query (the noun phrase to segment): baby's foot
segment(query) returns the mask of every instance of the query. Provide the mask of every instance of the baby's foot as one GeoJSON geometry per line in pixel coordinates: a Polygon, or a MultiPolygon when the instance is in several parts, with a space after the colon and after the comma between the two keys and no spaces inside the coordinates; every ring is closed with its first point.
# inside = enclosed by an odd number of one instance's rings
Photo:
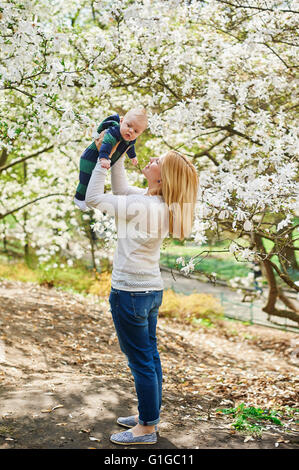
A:
{"type": "Polygon", "coordinates": [[[78,200],[75,196],[74,201],[74,202],[77,206],[78,207],[84,212],[86,212],[88,210],[88,206],[87,208],[85,201],[82,201],[78,200]]]}

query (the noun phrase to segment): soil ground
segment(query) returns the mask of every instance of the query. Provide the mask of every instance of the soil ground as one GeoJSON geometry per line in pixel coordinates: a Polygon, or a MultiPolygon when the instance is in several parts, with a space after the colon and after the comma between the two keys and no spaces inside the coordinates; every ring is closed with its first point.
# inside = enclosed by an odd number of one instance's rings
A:
{"type": "MultiPolygon", "coordinates": [[[[28,283],[0,281],[0,449],[82,449],[93,448],[112,449],[121,448],[108,440],[111,434],[125,429],[116,424],[117,417],[136,414],[137,406],[134,385],[126,360],[119,348],[109,310],[108,299],[86,297],[28,283]]],[[[195,327],[160,317],[157,331],[158,343],[164,375],[164,392],[158,441],[151,449],[251,449],[298,448],[299,436],[294,417],[284,414],[282,427],[268,422],[261,436],[238,432],[232,426],[232,417],[219,412],[218,408],[234,407],[241,403],[282,410],[298,407],[298,334],[257,326],[248,326],[240,322],[225,320],[216,328],[195,327]]]]}

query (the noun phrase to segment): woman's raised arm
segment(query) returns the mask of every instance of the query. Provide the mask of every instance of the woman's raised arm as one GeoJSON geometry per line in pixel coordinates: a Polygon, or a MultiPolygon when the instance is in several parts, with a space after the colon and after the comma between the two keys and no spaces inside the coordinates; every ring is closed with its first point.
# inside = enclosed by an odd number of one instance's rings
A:
{"type": "MultiPolygon", "coordinates": [[[[125,155],[123,155],[111,166],[111,183],[112,193],[116,195],[142,194],[145,192],[144,189],[129,185],[128,182],[126,172],[124,166],[124,161],[125,155]]],[[[105,131],[102,131],[98,139],[95,140],[95,143],[98,150],[100,150],[105,131]]],[[[110,158],[118,146],[118,142],[113,148],[110,154],[110,158]]]]}
{"type": "Polygon", "coordinates": [[[146,191],[142,188],[139,188],[135,186],[129,186],[127,178],[126,171],[124,167],[124,160],[125,156],[123,155],[111,166],[111,186],[113,194],[118,195],[142,194],[146,191]]]}
{"type": "Polygon", "coordinates": [[[139,192],[140,197],[138,199],[138,194],[133,194],[129,192],[124,195],[121,195],[109,193],[104,193],[105,178],[108,170],[101,167],[101,163],[98,161],[93,171],[87,188],[85,200],[87,206],[105,212],[114,217],[124,219],[128,221],[135,217],[136,207],[138,203],[142,204],[142,212],[144,214],[150,201],[150,198],[145,197],[139,192]]]}

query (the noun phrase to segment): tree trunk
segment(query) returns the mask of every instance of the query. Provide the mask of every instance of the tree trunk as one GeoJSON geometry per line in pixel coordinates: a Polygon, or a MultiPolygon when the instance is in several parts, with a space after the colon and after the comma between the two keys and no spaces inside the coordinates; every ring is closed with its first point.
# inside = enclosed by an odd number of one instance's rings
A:
{"type": "MultiPolygon", "coordinates": [[[[282,254],[280,261],[281,267],[287,269],[288,271],[292,270],[294,271],[299,270],[299,266],[295,255],[295,250],[292,248],[294,247],[292,239],[292,232],[290,232],[289,235],[290,239],[289,244],[292,246],[287,246],[281,250],[281,256],[282,254]]],[[[283,220],[284,216],[277,217],[275,217],[275,224],[277,224],[283,220]]],[[[278,236],[279,235],[286,229],[284,228],[277,232],[278,236]]]]}
{"type": "Polygon", "coordinates": [[[3,249],[4,253],[7,253],[7,241],[6,234],[4,234],[3,241],[3,249]]]}
{"type": "Polygon", "coordinates": [[[8,153],[6,148],[3,148],[3,149],[0,156],[0,168],[4,166],[8,158],[8,153]]]}
{"type": "Polygon", "coordinates": [[[97,270],[97,267],[95,255],[95,242],[96,240],[95,235],[93,231],[90,226],[92,222],[91,218],[90,217],[87,223],[85,221],[84,225],[84,229],[87,236],[89,240],[90,245],[90,249],[92,261],[92,265],[94,270],[97,270]]]}
{"type": "MultiPolygon", "coordinates": [[[[26,230],[27,215],[28,215],[27,211],[24,211],[23,214],[23,228],[25,235],[24,255],[26,265],[29,266],[30,264],[30,249],[29,247],[30,243],[29,236],[26,230]]],[[[27,179],[27,164],[25,161],[23,164],[23,173],[24,183],[26,183],[27,179]]]]}
{"type": "Polygon", "coordinates": [[[29,240],[29,236],[26,230],[27,214],[27,213],[25,210],[23,215],[24,219],[23,228],[25,235],[24,254],[25,262],[28,267],[29,267],[30,263],[30,250],[29,246],[30,244],[29,240]]]}
{"type": "MultiPolygon", "coordinates": [[[[93,267],[96,271],[97,268],[95,256],[95,242],[92,235],[94,235],[91,233],[90,238],[91,253],[92,259],[93,267]]],[[[90,233],[91,231],[92,232],[92,229],[90,229],[90,233]]]]}
{"type": "MultiPolygon", "coordinates": [[[[285,318],[288,318],[293,321],[299,323],[299,311],[297,306],[295,302],[286,297],[282,290],[278,288],[274,274],[273,265],[272,267],[273,262],[269,261],[268,259],[264,259],[262,263],[264,267],[269,287],[269,293],[266,306],[261,309],[265,312],[270,316],[273,315],[285,318]],[[279,309],[275,306],[278,298],[287,306],[289,310],[285,309],[279,309]]],[[[254,239],[256,244],[257,250],[261,253],[266,256],[266,252],[261,236],[254,234],[254,239]]]]}
{"type": "Polygon", "coordinates": [[[291,268],[294,272],[298,271],[299,273],[299,267],[295,254],[295,250],[289,247],[286,247],[285,250],[282,251],[283,256],[290,262],[290,266],[288,263],[288,270],[291,268]]]}

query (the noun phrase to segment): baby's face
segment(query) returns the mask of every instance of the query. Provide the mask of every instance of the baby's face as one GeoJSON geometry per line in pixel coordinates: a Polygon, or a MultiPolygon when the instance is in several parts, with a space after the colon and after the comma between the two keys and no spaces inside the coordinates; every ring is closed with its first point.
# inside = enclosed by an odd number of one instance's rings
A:
{"type": "Polygon", "coordinates": [[[127,141],[131,141],[134,140],[141,135],[142,132],[146,129],[146,125],[144,121],[141,119],[134,116],[125,116],[120,119],[120,132],[123,139],[127,141]]]}

